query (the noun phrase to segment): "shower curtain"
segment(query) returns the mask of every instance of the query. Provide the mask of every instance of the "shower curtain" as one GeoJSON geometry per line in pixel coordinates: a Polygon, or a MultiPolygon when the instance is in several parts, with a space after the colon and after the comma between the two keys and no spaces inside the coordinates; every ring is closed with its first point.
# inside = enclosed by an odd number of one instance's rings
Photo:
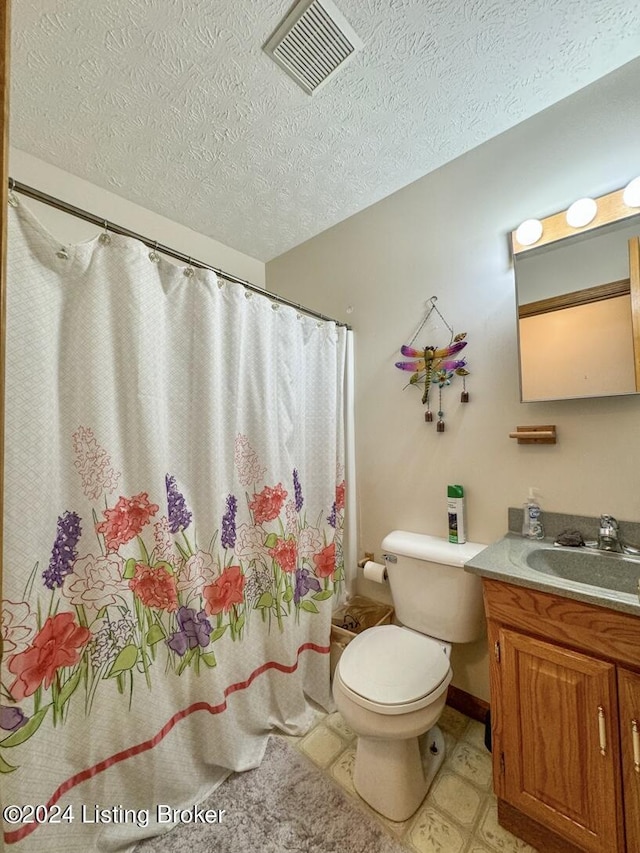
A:
{"type": "Polygon", "coordinates": [[[61,246],[21,202],[10,211],[6,396],[5,545],[0,713],[0,780],[6,849],[29,851],[131,850],[136,841],[197,817],[196,805],[230,773],[259,764],[269,731],[302,733],[314,719],[312,703],[331,708],[328,650],[332,605],[345,589],[343,538],[345,511],[344,384],[347,331],[332,322],[318,321],[202,270],[172,265],[130,238],[107,233],[77,245],[61,246]]]}

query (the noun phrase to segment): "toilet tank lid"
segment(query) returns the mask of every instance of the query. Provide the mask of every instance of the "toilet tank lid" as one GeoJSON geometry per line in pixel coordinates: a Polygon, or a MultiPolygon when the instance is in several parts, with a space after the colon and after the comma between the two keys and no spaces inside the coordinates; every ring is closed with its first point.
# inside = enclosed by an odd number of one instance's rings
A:
{"type": "Polygon", "coordinates": [[[445,539],[425,534],[397,530],[388,534],[382,541],[382,547],[383,551],[401,556],[405,556],[441,564],[461,567],[488,546],[479,543],[467,542],[462,544],[452,543],[445,539]]]}

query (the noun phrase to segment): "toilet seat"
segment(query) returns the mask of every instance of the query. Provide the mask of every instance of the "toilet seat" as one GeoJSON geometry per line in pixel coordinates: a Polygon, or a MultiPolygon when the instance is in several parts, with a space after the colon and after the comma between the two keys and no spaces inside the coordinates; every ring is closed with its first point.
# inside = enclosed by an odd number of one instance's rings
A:
{"type": "Polygon", "coordinates": [[[338,664],[336,675],[350,698],[358,705],[381,714],[393,715],[406,713],[428,706],[445,691],[452,678],[452,673],[449,660],[440,643],[432,638],[395,625],[385,625],[372,628],[355,637],[344,650],[338,664]]]}

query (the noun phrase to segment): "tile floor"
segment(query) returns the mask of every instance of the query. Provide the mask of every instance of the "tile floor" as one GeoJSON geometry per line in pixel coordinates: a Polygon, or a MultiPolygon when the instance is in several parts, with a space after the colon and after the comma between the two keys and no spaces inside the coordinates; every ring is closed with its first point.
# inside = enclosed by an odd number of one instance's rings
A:
{"type": "MultiPolygon", "coordinates": [[[[439,722],[446,744],[446,758],[425,800],[414,816],[403,822],[392,822],[369,809],[373,819],[379,820],[412,853],[537,853],[532,847],[501,828],[497,822],[496,801],[491,785],[491,757],[484,745],[484,726],[447,706],[439,722]]],[[[326,772],[351,796],[358,797],[353,786],[352,775],[355,753],[355,737],[338,712],[321,717],[316,725],[302,738],[289,738],[295,746],[326,772]]]]}

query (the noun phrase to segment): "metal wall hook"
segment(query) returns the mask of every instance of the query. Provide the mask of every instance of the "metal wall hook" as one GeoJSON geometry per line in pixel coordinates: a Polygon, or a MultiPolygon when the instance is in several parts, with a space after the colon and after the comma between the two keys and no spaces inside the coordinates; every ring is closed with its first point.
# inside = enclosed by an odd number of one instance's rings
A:
{"type": "Polygon", "coordinates": [[[18,199],[15,193],[15,180],[10,177],[9,182],[8,203],[13,207],[18,207],[19,203],[18,199]]]}

